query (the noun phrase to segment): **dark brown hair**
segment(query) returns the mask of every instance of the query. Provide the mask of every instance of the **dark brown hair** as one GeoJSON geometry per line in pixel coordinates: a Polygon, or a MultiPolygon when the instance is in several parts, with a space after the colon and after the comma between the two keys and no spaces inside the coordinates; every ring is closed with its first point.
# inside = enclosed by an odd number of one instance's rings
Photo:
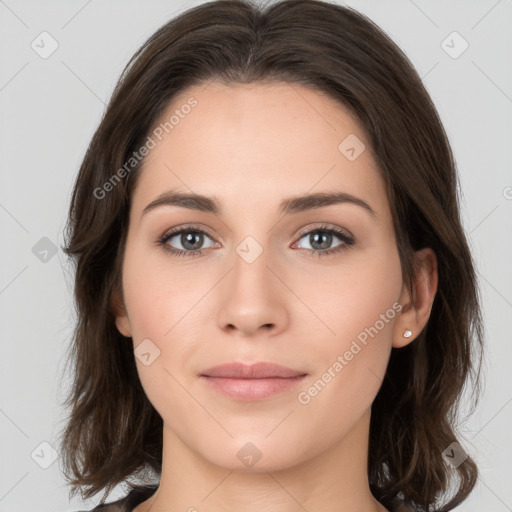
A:
{"type": "Polygon", "coordinates": [[[77,321],[68,360],[73,362],[73,384],[65,405],[71,408],[61,444],[66,476],[75,495],[79,488],[86,499],[106,488],[106,496],[118,484],[136,476],[144,482],[150,472],[158,476],[162,465],[162,420],[145,395],[138,377],[132,346],[116,329],[112,307],[113,293],[121,287],[121,271],[132,195],[143,159],[121,179],[113,177],[144,143],[154,124],[175,97],[190,86],[213,80],[231,85],[269,81],[303,85],[330,96],[349,109],[361,122],[385,182],[391,208],[404,280],[411,288],[413,272],[413,251],[429,246],[437,254],[439,283],[428,324],[415,341],[400,349],[393,349],[384,381],[372,406],[368,466],[371,493],[387,508],[399,496],[421,511],[449,511],[462,502],[474,488],[478,468],[469,456],[456,470],[445,462],[441,453],[455,440],[459,400],[468,380],[473,381],[472,411],[478,402],[483,334],[474,266],[460,220],[456,168],[449,142],[434,106],[419,77],[404,53],[369,19],[350,8],[317,0],[285,0],[262,7],[248,0],[219,0],[194,7],[164,25],[139,49],[126,66],[81,165],[72,195],[64,249],[75,264],[75,297],[77,321]]]}

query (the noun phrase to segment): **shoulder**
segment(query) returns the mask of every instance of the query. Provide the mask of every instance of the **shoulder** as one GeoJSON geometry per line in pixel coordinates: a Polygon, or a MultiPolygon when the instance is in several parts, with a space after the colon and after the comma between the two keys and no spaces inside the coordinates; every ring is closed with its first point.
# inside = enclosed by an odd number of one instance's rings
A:
{"type": "Polygon", "coordinates": [[[84,511],[75,511],[78,512],[129,512],[132,510],[129,508],[127,508],[127,502],[130,495],[125,496],[125,497],[110,503],[102,504],[98,505],[94,508],[88,511],[82,510],[84,511]]]}
{"type": "Polygon", "coordinates": [[[105,503],[97,505],[97,506],[89,511],[75,511],[78,512],[131,512],[138,505],[150,497],[156,490],[158,486],[152,485],[154,486],[143,486],[135,487],[124,497],[110,503],[105,503]]]}

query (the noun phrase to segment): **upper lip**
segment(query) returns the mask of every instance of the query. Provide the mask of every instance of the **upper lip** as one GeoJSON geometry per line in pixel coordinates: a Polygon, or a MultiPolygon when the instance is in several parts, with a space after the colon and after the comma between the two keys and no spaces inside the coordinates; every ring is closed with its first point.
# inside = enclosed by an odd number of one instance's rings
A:
{"type": "Polygon", "coordinates": [[[306,375],[306,373],[294,370],[274,363],[266,362],[247,363],[235,362],[228,362],[210,368],[202,372],[201,376],[230,378],[251,379],[257,379],[277,377],[282,378],[288,378],[306,375]]]}

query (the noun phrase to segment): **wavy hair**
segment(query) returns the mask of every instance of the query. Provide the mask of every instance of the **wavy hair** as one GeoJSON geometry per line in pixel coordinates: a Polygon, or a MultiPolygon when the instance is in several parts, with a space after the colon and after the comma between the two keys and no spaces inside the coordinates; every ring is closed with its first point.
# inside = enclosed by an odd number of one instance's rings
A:
{"type": "Polygon", "coordinates": [[[400,498],[421,511],[448,512],[465,500],[475,485],[479,471],[470,456],[455,469],[445,462],[441,453],[458,439],[456,432],[460,400],[468,381],[472,381],[472,413],[479,399],[483,331],[474,263],[460,220],[458,179],[451,147],[435,107],[412,64],[396,44],[367,17],[350,8],[320,0],[283,0],[263,6],[249,0],[216,0],[192,8],[166,23],[140,47],[125,67],[81,164],[72,194],[63,250],[73,260],[75,305],[77,320],[67,361],[73,363],[73,379],[65,404],[71,411],[60,440],[65,474],[74,495],[79,489],[86,499],[106,488],[104,499],[116,485],[134,478],[141,483],[151,473],[160,475],[162,464],[162,419],[149,401],[138,378],[132,345],[116,330],[112,305],[114,291],[119,290],[131,199],[143,159],[125,170],[170,102],[188,87],[214,80],[230,85],[277,81],[309,87],[336,100],[356,116],[366,132],[385,185],[390,204],[404,281],[412,288],[413,252],[429,246],[438,257],[438,289],[427,326],[409,346],[392,350],[385,378],[372,406],[368,460],[368,477],[372,494],[387,508],[400,498]]]}

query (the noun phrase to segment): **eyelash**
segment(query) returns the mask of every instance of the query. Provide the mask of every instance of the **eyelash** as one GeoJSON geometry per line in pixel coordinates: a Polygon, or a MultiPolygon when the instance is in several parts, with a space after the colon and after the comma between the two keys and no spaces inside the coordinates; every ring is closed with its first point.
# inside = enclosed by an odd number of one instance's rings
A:
{"type": "MultiPolygon", "coordinates": [[[[354,238],[348,235],[344,232],[338,229],[329,227],[322,225],[301,233],[298,240],[307,235],[318,232],[322,232],[336,235],[343,243],[330,250],[301,249],[310,252],[312,257],[326,256],[348,250],[355,242],[354,238]]],[[[178,257],[186,257],[193,258],[202,255],[206,250],[202,249],[186,251],[170,247],[167,243],[168,240],[179,234],[193,232],[203,234],[213,239],[205,230],[193,225],[178,228],[169,232],[164,233],[157,241],[157,245],[163,246],[165,250],[178,257]]]]}

